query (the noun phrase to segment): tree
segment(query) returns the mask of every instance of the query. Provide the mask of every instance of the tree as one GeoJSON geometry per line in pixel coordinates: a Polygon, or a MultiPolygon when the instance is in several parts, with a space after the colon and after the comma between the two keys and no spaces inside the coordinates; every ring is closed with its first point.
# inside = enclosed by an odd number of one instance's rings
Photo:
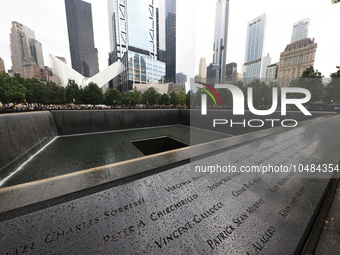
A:
{"type": "Polygon", "coordinates": [[[22,102],[26,95],[26,88],[18,82],[18,80],[14,77],[15,78],[11,77],[6,73],[2,72],[0,72],[0,101],[3,103],[17,103],[22,102]]]}
{"type": "Polygon", "coordinates": [[[186,103],[185,103],[188,107],[191,106],[191,100],[194,96],[194,94],[192,90],[189,90],[186,95],[186,103]]]}
{"type": "Polygon", "coordinates": [[[102,103],[103,99],[103,93],[102,89],[99,88],[97,84],[91,82],[84,88],[83,93],[83,103],[90,104],[92,104],[94,107],[97,103],[98,104],[102,103]]]}
{"type": "Polygon", "coordinates": [[[140,104],[142,99],[142,94],[138,91],[136,87],[134,87],[132,91],[126,92],[123,95],[124,100],[123,98],[125,104],[133,105],[140,104]]]}
{"type": "Polygon", "coordinates": [[[332,103],[340,103],[340,66],[335,67],[338,69],[336,72],[330,74],[331,79],[332,77],[331,81],[326,88],[326,101],[332,103]]]}
{"type": "Polygon", "coordinates": [[[265,82],[262,82],[258,79],[256,79],[248,83],[247,87],[252,87],[252,93],[253,105],[255,109],[259,109],[263,108],[267,109],[271,107],[272,105],[272,91],[271,87],[266,84],[265,82]]]}
{"type": "Polygon", "coordinates": [[[48,104],[61,104],[65,102],[64,98],[65,92],[65,88],[56,84],[57,83],[52,82],[48,82],[46,85],[46,88],[47,86],[49,91],[48,100],[48,104]]]}
{"type": "Polygon", "coordinates": [[[173,92],[170,93],[170,104],[171,104],[175,106],[179,105],[178,104],[178,97],[177,93],[173,91],[173,92]]]}
{"type": "Polygon", "coordinates": [[[340,2],[340,0],[332,0],[332,3],[335,4],[340,2]]]}
{"type": "Polygon", "coordinates": [[[132,91],[133,92],[129,92],[130,94],[130,100],[132,105],[140,104],[142,99],[142,95],[140,91],[139,92],[135,86],[132,91]]]}
{"type": "Polygon", "coordinates": [[[43,83],[38,80],[34,78],[24,78],[23,83],[26,88],[26,101],[31,104],[35,103],[38,104],[43,104],[47,102],[48,100],[48,88],[43,83]]]}
{"type": "Polygon", "coordinates": [[[178,103],[182,106],[185,105],[186,101],[186,96],[185,92],[181,90],[182,91],[179,91],[177,95],[178,99],[178,103]]]}
{"type": "Polygon", "coordinates": [[[169,105],[170,103],[170,96],[169,98],[168,94],[164,93],[166,94],[161,95],[159,103],[161,105],[169,105]]]}
{"type": "Polygon", "coordinates": [[[82,103],[82,91],[79,87],[77,83],[73,80],[69,80],[65,89],[66,104],[67,103],[82,103]]]}
{"type": "Polygon", "coordinates": [[[121,104],[123,100],[123,96],[122,96],[121,92],[116,89],[109,89],[109,90],[105,92],[104,97],[104,103],[107,105],[117,105],[121,104]]]}
{"type": "MultiPolygon", "coordinates": [[[[319,102],[324,98],[324,86],[322,82],[323,75],[318,70],[314,70],[313,66],[312,65],[304,70],[301,77],[292,81],[290,85],[290,87],[298,87],[307,89],[311,93],[311,97],[310,101],[305,104],[309,105],[310,103],[319,102]]],[[[304,95],[298,94],[294,96],[293,94],[294,98],[304,97],[304,95]]]]}
{"type": "Polygon", "coordinates": [[[142,102],[151,105],[155,105],[159,103],[160,95],[153,87],[150,87],[143,93],[142,98],[142,102]]]}

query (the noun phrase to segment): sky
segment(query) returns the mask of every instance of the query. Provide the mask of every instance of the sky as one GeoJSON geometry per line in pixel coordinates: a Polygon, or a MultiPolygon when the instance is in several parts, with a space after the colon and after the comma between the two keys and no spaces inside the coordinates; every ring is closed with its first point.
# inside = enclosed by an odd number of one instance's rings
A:
{"type": "MultiPolygon", "coordinates": [[[[293,23],[306,18],[310,18],[309,37],[314,38],[318,45],[314,67],[320,71],[326,78],[331,73],[336,71],[336,66],[340,66],[340,51],[338,46],[340,39],[338,31],[338,23],[340,11],[340,4],[332,4],[330,0],[287,0],[283,1],[263,0],[230,0],[227,57],[227,63],[235,61],[238,65],[238,72],[241,72],[244,60],[247,28],[247,22],[265,13],[267,14],[267,22],[263,55],[270,54],[273,63],[279,61],[280,54],[290,42],[292,31],[293,23]]],[[[36,39],[42,43],[45,65],[49,65],[48,58],[49,53],[67,58],[67,65],[71,65],[64,0],[0,0],[0,56],[5,62],[5,66],[7,70],[11,68],[10,38],[11,21],[16,21],[25,25],[34,31],[36,39]]],[[[212,62],[212,53],[214,26],[215,0],[196,0],[196,28],[196,43],[195,70],[198,74],[199,59],[205,56],[207,65],[212,62]]],[[[95,38],[95,47],[98,48],[100,71],[107,67],[108,52],[110,51],[109,40],[107,0],[86,0],[92,4],[94,34],[95,38]]]]}

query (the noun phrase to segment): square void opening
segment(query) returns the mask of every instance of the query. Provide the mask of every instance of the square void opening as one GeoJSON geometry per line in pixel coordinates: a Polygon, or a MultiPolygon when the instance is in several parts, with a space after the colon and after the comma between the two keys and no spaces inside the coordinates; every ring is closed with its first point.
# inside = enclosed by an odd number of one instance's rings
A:
{"type": "Polygon", "coordinates": [[[181,148],[189,146],[189,145],[167,136],[163,136],[163,137],[150,138],[146,139],[131,141],[131,143],[141,151],[145,156],[163,152],[181,148]]]}

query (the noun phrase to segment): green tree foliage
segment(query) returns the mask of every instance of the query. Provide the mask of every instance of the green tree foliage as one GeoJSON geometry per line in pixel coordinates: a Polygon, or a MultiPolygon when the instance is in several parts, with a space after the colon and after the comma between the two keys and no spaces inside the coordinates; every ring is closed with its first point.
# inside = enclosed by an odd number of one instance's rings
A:
{"type": "Polygon", "coordinates": [[[44,84],[38,80],[34,78],[25,78],[23,82],[25,83],[23,83],[26,88],[26,101],[31,104],[35,103],[38,104],[43,104],[48,102],[48,90],[44,84]]]}
{"type": "Polygon", "coordinates": [[[193,91],[189,90],[186,95],[186,103],[184,103],[188,106],[191,106],[191,97],[192,99],[194,95],[193,91]]]}
{"type": "Polygon", "coordinates": [[[136,87],[134,87],[132,91],[125,92],[123,95],[124,104],[127,104],[133,106],[137,104],[140,104],[142,100],[142,94],[138,91],[136,87]]]}
{"type": "Polygon", "coordinates": [[[143,93],[142,98],[142,103],[144,103],[150,105],[156,105],[160,102],[159,101],[161,95],[152,87],[150,87],[143,93]]]}
{"type": "MultiPolygon", "coordinates": [[[[252,89],[252,95],[248,95],[248,97],[252,97],[253,105],[255,109],[267,109],[271,107],[272,105],[272,88],[265,83],[266,82],[262,82],[258,79],[256,79],[247,84],[247,87],[251,87],[252,89]]],[[[245,98],[245,102],[247,100],[246,96],[245,98]]]]}
{"type": "Polygon", "coordinates": [[[331,81],[326,88],[326,102],[329,103],[340,103],[340,66],[335,67],[338,69],[336,72],[330,74],[331,80],[331,81]]]}
{"type": "Polygon", "coordinates": [[[78,85],[74,80],[69,80],[67,85],[65,89],[66,101],[66,103],[75,103],[79,104],[82,103],[82,91],[78,85]]]}
{"type": "Polygon", "coordinates": [[[171,104],[175,106],[177,106],[179,102],[178,100],[178,96],[176,92],[174,92],[174,91],[170,93],[170,104],[171,104]]]}
{"type": "Polygon", "coordinates": [[[332,3],[335,4],[340,2],[340,0],[332,0],[332,3]]]}
{"type": "Polygon", "coordinates": [[[3,103],[17,103],[22,102],[26,95],[26,88],[22,85],[20,84],[16,78],[10,77],[7,73],[1,72],[0,73],[0,101],[3,103]]]}
{"type": "Polygon", "coordinates": [[[109,89],[109,90],[105,92],[104,97],[104,103],[107,105],[112,105],[110,106],[117,105],[118,105],[122,103],[123,101],[123,97],[121,92],[116,89],[109,89]]]}
{"type": "MultiPolygon", "coordinates": [[[[309,105],[310,103],[319,102],[324,98],[324,86],[322,82],[322,78],[323,78],[322,74],[318,70],[314,70],[313,66],[309,66],[311,67],[306,68],[302,74],[303,75],[299,78],[294,80],[290,83],[290,87],[297,87],[304,88],[310,91],[311,95],[310,101],[305,105],[309,105]]],[[[303,97],[305,96],[301,94],[297,94],[295,95],[291,95],[295,98],[303,97]]]]}
{"type": "Polygon", "coordinates": [[[88,104],[92,104],[94,107],[94,105],[102,103],[103,99],[103,93],[102,89],[99,88],[97,84],[90,82],[83,90],[83,103],[88,104]]]}
{"type": "Polygon", "coordinates": [[[185,92],[181,90],[182,91],[180,91],[177,93],[178,97],[178,103],[182,106],[186,104],[186,96],[185,92]]]}
{"type": "Polygon", "coordinates": [[[164,95],[161,95],[159,103],[161,105],[170,105],[170,97],[166,94],[162,94],[164,95]]]}
{"type": "Polygon", "coordinates": [[[140,104],[142,99],[142,95],[140,91],[139,92],[135,86],[132,91],[133,92],[129,92],[131,104],[132,105],[140,104]]]}
{"type": "Polygon", "coordinates": [[[61,104],[65,103],[65,88],[56,84],[57,83],[52,82],[48,82],[45,86],[48,93],[46,98],[47,100],[46,104],[61,104]]]}

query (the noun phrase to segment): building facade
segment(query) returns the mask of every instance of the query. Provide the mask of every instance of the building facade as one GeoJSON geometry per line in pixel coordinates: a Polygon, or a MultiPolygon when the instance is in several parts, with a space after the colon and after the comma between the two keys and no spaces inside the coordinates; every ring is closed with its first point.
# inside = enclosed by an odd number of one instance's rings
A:
{"type": "Polygon", "coordinates": [[[148,1],[130,0],[108,0],[110,39],[111,52],[109,58],[109,65],[119,60],[124,64],[125,68],[124,72],[111,82],[110,87],[114,87],[122,91],[127,91],[133,89],[133,84],[160,83],[164,83],[165,75],[165,63],[158,60],[157,55],[159,51],[158,33],[157,29],[158,27],[158,13],[153,0],[148,1]]]}
{"type": "Polygon", "coordinates": [[[203,83],[204,78],[205,80],[207,76],[207,70],[206,59],[204,58],[200,58],[199,69],[199,77],[200,77],[203,83]]]}
{"type": "Polygon", "coordinates": [[[72,66],[72,68],[81,74],[86,77],[91,77],[99,72],[98,67],[98,58],[96,50],[94,44],[94,37],[92,17],[92,9],[91,4],[84,1],[78,0],[65,0],[65,6],[66,12],[69,43],[72,66]]]}
{"type": "Polygon", "coordinates": [[[228,63],[226,66],[226,70],[225,81],[227,83],[235,83],[237,80],[237,63],[233,62],[232,63],[228,63]]]}
{"type": "Polygon", "coordinates": [[[245,56],[245,61],[243,65],[243,78],[245,83],[247,83],[254,79],[258,79],[261,78],[262,66],[262,62],[265,32],[266,20],[266,14],[263,14],[247,23],[247,29],[246,47],[245,56]]]}
{"type": "Polygon", "coordinates": [[[166,55],[166,81],[174,83],[180,82],[176,80],[176,73],[182,73],[187,76],[187,81],[195,77],[195,67],[196,63],[195,54],[195,41],[196,37],[195,16],[195,2],[192,0],[181,1],[183,0],[165,0],[165,33],[166,55]]]}
{"type": "Polygon", "coordinates": [[[0,72],[6,72],[4,61],[1,57],[0,60],[0,72]]]}
{"type": "Polygon", "coordinates": [[[309,67],[314,65],[315,56],[317,48],[317,43],[314,42],[314,38],[307,38],[299,41],[288,44],[285,49],[280,55],[279,67],[278,72],[278,82],[281,87],[285,87],[289,86],[292,80],[300,77],[305,69],[309,67]]]}
{"type": "Polygon", "coordinates": [[[261,75],[260,76],[261,79],[265,79],[266,75],[266,72],[267,68],[271,63],[271,57],[269,56],[269,52],[266,57],[265,55],[262,59],[261,75]]]}
{"type": "Polygon", "coordinates": [[[219,66],[220,65],[211,63],[207,68],[207,83],[218,83],[219,77],[219,66]]]}
{"type": "Polygon", "coordinates": [[[293,30],[291,38],[291,43],[304,39],[308,37],[308,33],[310,21],[309,19],[303,19],[293,24],[293,30]]]}
{"type": "Polygon", "coordinates": [[[29,66],[35,66],[42,69],[44,68],[44,63],[42,47],[41,43],[36,40],[35,37],[34,31],[20,23],[13,21],[11,30],[10,39],[10,43],[12,66],[12,74],[18,73],[21,77],[28,78],[28,77],[24,71],[29,66]]]}
{"type": "Polygon", "coordinates": [[[229,0],[216,0],[215,22],[214,37],[213,50],[214,54],[213,55],[213,64],[219,64],[219,81],[217,82],[223,83],[225,82],[226,66],[227,45],[228,33],[229,7],[229,0]]]}
{"type": "Polygon", "coordinates": [[[275,64],[268,65],[266,69],[265,79],[266,83],[275,82],[277,78],[278,70],[278,63],[273,63],[275,64]]]}

